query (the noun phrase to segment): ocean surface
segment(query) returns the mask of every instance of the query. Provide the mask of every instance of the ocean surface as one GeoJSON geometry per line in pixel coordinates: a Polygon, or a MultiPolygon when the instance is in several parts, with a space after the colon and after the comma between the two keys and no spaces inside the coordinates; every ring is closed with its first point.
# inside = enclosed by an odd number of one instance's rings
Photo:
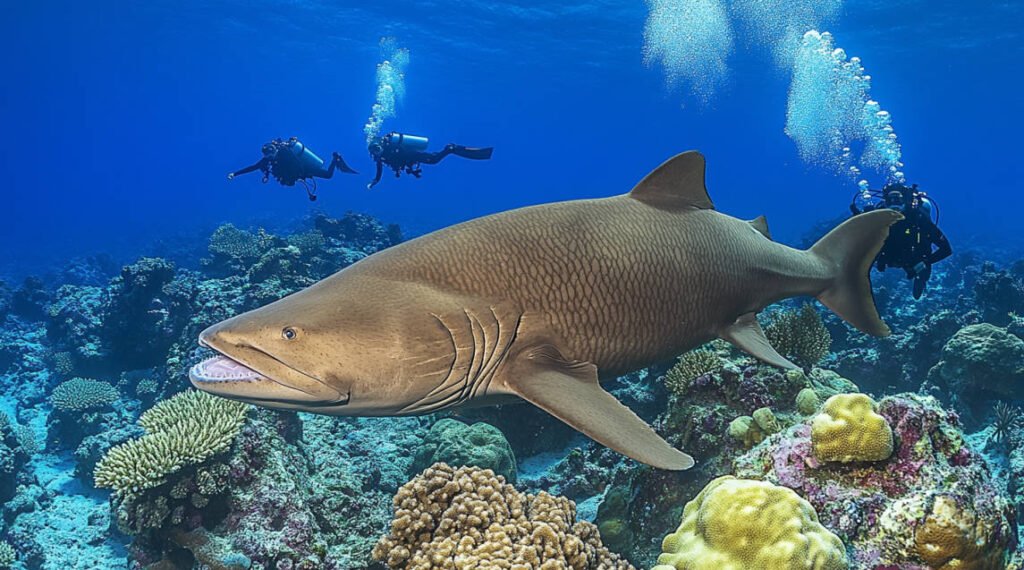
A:
{"type": "MultiPolygon", "coordinates": [[[[887,569],[1024,568],[1024,419],[1024,235],[1020,230],[1024,4],[1010,1],[836,0],[457,1],[43,2],[11,3],[0,21],[0,188],[0,569],[444,569],[765,568],[887,569]],[[668,159],[699,150],[710,204],[692,187],[640,186],[633,195],[651,210],[626,220],[577,217],[486,236],[453,256],[421,248],[415,239],[468,220],[538,204],[624,195],[668,159]],[[401,337],[405,351],[426,350],[438,323],[452,334],[441,342],[474,354],[461,389],[445,383],[418,402],[367,404],[408,371],[389,342],[401,337]],[[530,302],[552,330],[537,355],[570,391],[520,387],[512,395],[537,405],[472,400],[481,374],[511,379],[529,336],[496,336],[532,319],[530,302]],[[401,261],[374,290],[339,287],[291,322],[261,308],[355,264],[368,269],[388,255],[401,261]],[[841,231],[803,257],[825,274],[817,288],[778,286],[787,278],[813,280],[766,252],[804,250],[850,217],[854,199],[860,211],[896,206],[905,216],[883,246],[886,228],[841,231]],[[458,307],[472,324],[465,338],[449,313],[422,306],[437,322],[394,315],[403,285],[418,278],[487,301],[458,307]],[[337,152],[351,171],[316,180],[316,201],[285,171],[293,136],[328,166],[337,152]],[[711,205],[722,215],[768,223],[707,239],[684,228],[711,205]],[[268,358],[297,370],[279,377],[237,353],[272,342],[323,343],[268,358]],[[615,361],[636,363],[624,377],[601,375],[605,345],[626,351],[615,361]],[[425,146],[371,154],[389,133],[430,139],[425,146]],[[250,310],[259,325],[203,336],[201,331],[250,310]],[[267,171],[228,175],[261,160],[265,142],[284,139],[267,171]],[[883,202],[893,188],[905,189],[908,205],[883,202]],[[684,315],[661,334],[665,315],[684,315]],[[666,206],[660,191],[684,196],[666,206]],[[570,373],[594,364],[593,378],[570,373]],[[681,451],[696,465],[678,470],[681,451]],[[468,158],[462,148],[494,150],[468,158]],[[380,159],[384,176],[369,189],[380,159]]],[[[463,361],[448,357],[450,382],[463,361]]]]}

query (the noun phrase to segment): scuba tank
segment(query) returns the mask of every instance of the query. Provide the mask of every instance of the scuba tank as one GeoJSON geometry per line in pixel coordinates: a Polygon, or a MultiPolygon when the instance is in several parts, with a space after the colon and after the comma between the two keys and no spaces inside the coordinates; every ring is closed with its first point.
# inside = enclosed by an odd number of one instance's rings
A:
{"type": "Polygon", "coordinates": [[[927,214],[930,220],[936,225],[938,225],[940,214],[938,205],[936,201],[923,192],[918,192],[915,196],[922,211],[927,214]]]}
{"type": "Polygon", "coordinates": [[[301,142],[296,139],[292,139],[287,146],[288,151],[293,154],[305,172],[310,172],[317,171],[323,168],[324,161],[309,149],[301,142]]]}
{"type": "Polygon", "coordinates": [[[410,152],[425,151],[429,143],[429,139],[426,137],[404,134],[395,132],[391,132],[384,137],[387,145],[399,152],[410,152]]]}

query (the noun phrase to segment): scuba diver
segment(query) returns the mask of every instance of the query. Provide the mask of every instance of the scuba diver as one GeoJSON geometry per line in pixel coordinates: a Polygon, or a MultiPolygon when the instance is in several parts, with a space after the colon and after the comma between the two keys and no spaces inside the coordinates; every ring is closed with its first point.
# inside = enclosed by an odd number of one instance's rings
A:
{"type": "Polygon", "coordinates": [[[425,151],[429,143],[428,138],[392,132],[378,138],[369,145],[368,149],[376,164],[376,174],[374,180],[366,187],[371,188],[380,182],[385,164],[392,169],[398,178],[403,171],[419,179],[422,174],[421,164],[435,164],[451,154],[474,160],[486,160],[492,157],[493,148],[473,148],[452,144],[446,145],[443,150],[434,153],[425,151]]]}
{"type": "Polygon", "coordinates": [[[358,173],[346,164],[339,153],[334,152],[328,168],[323,167],[325,162],[294,136],[287,141],[276,138],[262,146],[263,158],[251,165],[226,175],[229,181],[237,176],[258,170],[263,172],[262,182],[266,183],[272,175],[283,186],[294,186],[297,181],[303,185],[310,200],[315,202],[317,187],[316,178],[331,179],[336,168],[343,172],[354,174],[358,173]]]}
{"type": "Polygon", "coordinates": [[[898,183],[885,186],[881,191],[858,191],[850,205],[850,210],[854,215],[873,210],[885,208],[896,210],[903,214],[904,218],[893,225],[887,239],[875,260],[876,270],[885,271],[887,267],[898,267],[904,270],[908,279],[913,279],[913,298],[919,300],[932,273],[932,265],[950,256],[953,251],[945,235],[938,227],[939,215],[937,204],[915,185],[909,187],[898,183]]]}

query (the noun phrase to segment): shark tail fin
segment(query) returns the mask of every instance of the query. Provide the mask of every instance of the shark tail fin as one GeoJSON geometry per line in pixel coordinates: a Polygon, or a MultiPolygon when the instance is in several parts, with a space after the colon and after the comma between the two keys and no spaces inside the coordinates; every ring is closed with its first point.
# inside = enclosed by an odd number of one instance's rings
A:
{"type": "Polygon", "coordinates": [[[880,318],[874,303],[869,273],[873,262],[888,236],[890,226],[904,217],[897,212],[886,208],[852,217],[835,228],[811,247],[809,251],[835,270],[830,285],[816,297],[819,301],[847,322],[862,332],[876,336],[888,336],[891,330],[880,318]]]}

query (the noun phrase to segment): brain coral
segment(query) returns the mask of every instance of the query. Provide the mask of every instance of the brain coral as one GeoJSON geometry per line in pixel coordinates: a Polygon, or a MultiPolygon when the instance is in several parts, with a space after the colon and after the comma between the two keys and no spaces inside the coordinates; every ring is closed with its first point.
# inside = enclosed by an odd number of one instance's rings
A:
{"type": "Polygon", "coordinates": [[[138,421],[148,433],[139,438],[114,447],[97,463],[94,473],[96,486],[102,488],[111,488],[119,496],[128,496],[164,483],[167,476],[187,465],[198,464],[228,448],[242,428],[249,405],[190,390],[158,404],[143,414],[138,421]]]}
{"type": "Polygon", "coordinates": [[[62,383],[55,387],[51,395],[51,401],[55,407],[65,411],[84,411],[89,409],[102,407],[112,403],[118,399],[120,395],[116,388],[105,382],[82,378],[75,378],[62,383]]]}
{"type": "Polygon", "coordinates": [[[373,557],[393,569],[428,570],[510,569],[515,570],[625,570],[633,567],[603,547],[596,526],[586,522],[574,522],[576,514],[574,502],[543,493],[525,496],[491,471],[472,467],[453,468],[439,462],[399,489],[394,499],[395,512],[390,534],[382,538],[373,551],[373,557]]]}
{"type": "Polygon", "coordinates": [[[790,489],[759,481],[736,479],[730,475],[712,480],[685,508],[679,529],[664,539],[662,554],[653,570],[745,570],[753,568],[779,570],[798,569],[835,570],[848,568],[843,542],[819,523],[813,507],[790,489]]]}
{"type": "Polygon", "coordinates": [[[435,423],[431,428],[415,458],[412,468],[418,472],[435,463],[444,463],[456,467],[469,465],[491,470],[513,484],[516,480],[516,461],[510,445],[500,430],[492,425],[482,422],[469,425],[457,420],[446,418],[435,423]]]}
{"type": "Polygon", "coordinates": [[[856,394],[839,394],[829,398],[811,424],[811,439],[815,455],[822,461],[837,462],[881,461],[891,457],[893,450],[893,432],[886,419],[875,412],[876,404],[867,395],[856,394]]]}

